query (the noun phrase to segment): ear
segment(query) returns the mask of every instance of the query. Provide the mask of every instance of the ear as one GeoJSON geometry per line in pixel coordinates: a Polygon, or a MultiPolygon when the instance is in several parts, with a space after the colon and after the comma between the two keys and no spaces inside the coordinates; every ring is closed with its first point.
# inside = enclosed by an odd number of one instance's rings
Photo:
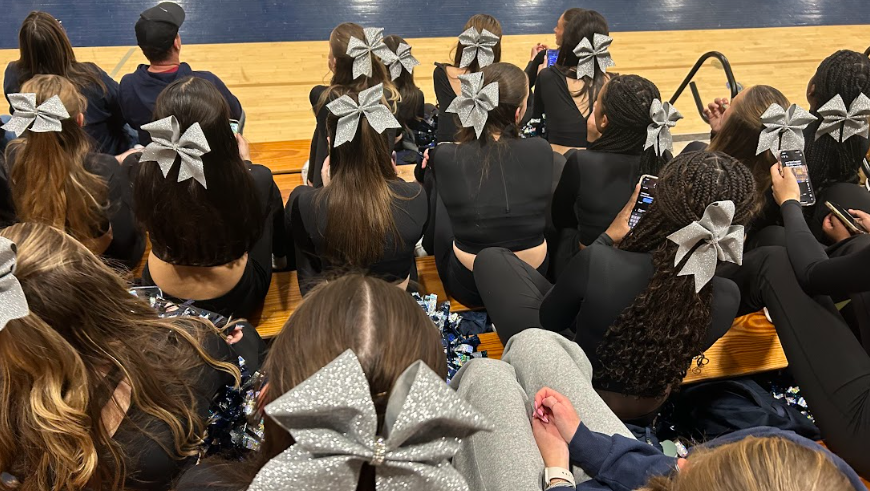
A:
{"type": "Polygon", "coordinates": [[[178,51],[180,51],[182,45],[181,40],[180,34],[178,34],[174,42],[174,48],[178,51]]]}
{"type": "Polygon", "coordinates": [[[606,115],[607,114],[602,114],[601,118],[600,119],[596,118],[596,124],[598,128],[599,132],[603,134],[604,129],[605,130],[609,123],[608,119],[606,115]]]}
{"type": "Polygon", "coordinates": [[[75,116],[75,120],[78,126],[83,127],[85,124],[84,114],[83,113],[79,113],[79,114],[75,116]]]}

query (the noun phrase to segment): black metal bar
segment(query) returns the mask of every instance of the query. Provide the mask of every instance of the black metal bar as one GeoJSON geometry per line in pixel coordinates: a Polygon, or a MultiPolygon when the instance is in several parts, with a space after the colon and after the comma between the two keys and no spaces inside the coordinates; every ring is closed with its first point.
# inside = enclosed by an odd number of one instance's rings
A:
{"type": "Polygon", "coordinates": [[[864,55],[866,56],[870,56],[870,47],[869,47],[865,50],[864,55]]]}
{"type": "MultiPolygon", "coordinates": [[[[688,85],[692,91],[699,114],[706,123],[708,119],[704,114],[704,105],[696,85],[693,81],[693,79],[704,63],[711,58],[716,58],[722,65],[731,93],[732,100],[739,93],[738,86],[729,62],[725,56],[721,53],[716,51],[711,51],[701,56],[670,100],[670,104],[675,104],[688,85]]],[[[867,51],[870,52],[870,47],[867,51]]]]}

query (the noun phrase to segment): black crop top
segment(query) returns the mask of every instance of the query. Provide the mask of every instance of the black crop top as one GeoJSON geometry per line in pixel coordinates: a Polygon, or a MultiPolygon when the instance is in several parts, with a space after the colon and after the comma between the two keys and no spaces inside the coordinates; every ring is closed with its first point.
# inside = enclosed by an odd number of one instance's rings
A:
{"type": "Polygon", "coordinates": [[[555,154],[547,142],[540,138],[520,139],[507,139],[483,147],[479,141],[463,144],[445,144],[437,146],[430,154],[430,164],[439,194],[445,206],[453,228],[455,245],[462,251],[475,254],[488,247],[503,247],[516,252],[534,247],[544,242],[545,214],[551,194],[555,154]],[[483,163],[488,160],[488,168],[485,173],[483,163]]]}
{"type": "MultiPolygon", "coordinates": [[[[429,206],[426,194],[419,184],[396,180],[389,183],[391,190],[396,196],[393,205],[393,217],[402,242],[396,245],[391,233],[384,240],[385,249],[384,258],[369,266],[369,272],[388,281],[402,281],[409,276],[415,259],[414,250],[426,227],[429,206]]],[[[292,193],[288,201],[287,228],[292,231],[297,253],[297,270],[300,289],[304,295],[311,288],[320,274],[343,266],[330,263],[323,255],[325,248],[325,235],[327,224],[326,203],[323,203],[320,213],[316,213],[315,202],[318,190],[307,186],[299,186],[292,193]]]]}
{"type": "Polygon", "coordinates": [[[562,146],[584,148],[588,145],[587,138],[587,119],[589,114],[583,115],[578,108],[568,88],[566,77],[555,67],[547,67],[538,74],[534,93],[533,118],[541,118],[545,113],[547,138],[550,143],[562,146]]]}
{"type": "Polygon", "coordinates": [[[578,229],[581,243],[588,245],[597,239],[608,227],[630,198],[639,178],[640,156],[599,152],[586,150],[574,152],[566,163],[553,197],[552,212],[554,226],[558,229],[578,229]]]}

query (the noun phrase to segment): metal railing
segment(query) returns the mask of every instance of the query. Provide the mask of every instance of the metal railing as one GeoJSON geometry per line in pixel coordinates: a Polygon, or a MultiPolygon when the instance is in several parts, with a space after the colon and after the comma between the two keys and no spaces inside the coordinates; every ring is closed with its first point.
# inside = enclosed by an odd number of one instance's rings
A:
{"type": "MultiPolygon", "coordinates": [[[[693,79],[704,63],[711,58],[716,58],[721,64],[727,80],[728,85],[730,89],[732,100],[740,91],[739,85],[736,81],[728,59],[721,53],[716,51],[711,51],[701,56],[670,100],[670,104],[675,104],[688,85],[691,91],[697,107],[698,113],[705,122],[710,122],[704,113],[705,105],[700,95],[696,84],[693,79]]],[[[870,52],[870,47],[867,51],[870,52]]]]}
{"type": "Polygon", "coordinates": [[[870,56],[870,47],[869,47],[865,50],[864,55],[866,56],[870,56]]]}

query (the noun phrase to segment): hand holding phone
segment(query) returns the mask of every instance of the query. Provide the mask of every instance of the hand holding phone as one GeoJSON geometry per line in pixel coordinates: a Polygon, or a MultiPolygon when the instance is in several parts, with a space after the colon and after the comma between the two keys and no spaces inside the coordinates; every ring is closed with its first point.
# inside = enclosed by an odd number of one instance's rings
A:
{"type": "Polygon", "coordinates": [[[629,219],[629,227],[633,229],[648,210],[654,200],[658,177],[649,175],[643,175],[640,180],[640,187],[635,204],[629,219]]]}
{"type": "Polygon", "coordinates": [[[786,151],[781,151],[779,161],[782,166],[790,169],[793,173],[797,181],[800,192],[800,196],[799,201],[802,206],[811,206],[815,204],[816,200],[809,176],[808,167],[802,150],[788,150],[786,151]]]}
{"type": "Polygon", "coordinates": [[[559,53],[559,50],[555,49],[548,49],[546,57],[546,65],[547,67],[555,65],[557,61],[559,53]]]}
{"type": "Polygon", "coordinates": [[[831,211],[831,215],[836,219],[840,221],[851,234],[864,234],[868,232],[855,218],[850,212],[843,207],[835,203],[826,200],[825,205],[831,211]]]}
{"type": "Polygon", "coordinates": [[[796,178],[790,168],[784,167],[778,162],[771,166],[770,171],[772,186],[772,191],[775,202],[780,206],[785,202],[791,200],[800,201],[800,188],[796,178]]]}

